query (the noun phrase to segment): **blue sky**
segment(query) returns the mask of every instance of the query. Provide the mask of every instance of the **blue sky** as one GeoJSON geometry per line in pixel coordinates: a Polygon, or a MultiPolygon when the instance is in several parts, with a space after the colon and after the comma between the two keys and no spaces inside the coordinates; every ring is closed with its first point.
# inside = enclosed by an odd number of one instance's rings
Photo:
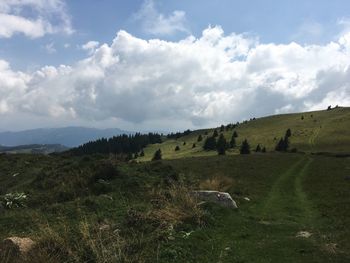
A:
{"type": "MultiPolygon", "coordinates": [[[[189,32],[175,32],[171,34],[160,34],[162,39],[173,40],[178,40],[190,33],[196,36],[200,36],[203,29],[211,25],[219,25],[227,32],[244,33],[253,35],[259,38],[261,42],[287,43],[293,41],[312,44],[324,43],[335,39],[344,27],[339,21],[350,17],[350,2],[345,0],[326,1],[290,0],[283,1],[271,0],[235,1],[229,0],[211,1],[205,0],[177,1],[167,1],[155,0],[154,5],[159,13],[169,15],[175,10],[180,10],[186,13],[186,26],[189,32]]],[[[14,68],[25,70],[48,65],[69,64],[85,56],[85,52],[78,47],[93,39],[103,43],[110,43],[117,32],[122,29],[138,37],[146,39],[158,37],[143,30],[141,21],[135,19],[135,15],[143,5],[143,0],[120,1],[112,0],[100,0],[97,5],[95,0],[75,0],[66,2],[67,12],[70,16],[75,33],[70,35],[60,34],[49,34],[40,38],[32,39],[20,34],[10,38],[0,38],[0,56],[11,62],[14,68]],[[51,45],[57,51],[51,52],[46,49],[51,45]],[[63,46],[69,44],[69,49],[63,46]]]]}
{"type": "Polygon", "coordinates": [[[151,0],[118,1],[114,0],[24,0],[19,3],[14,0],[4,0],[0,5],[0,120],[9,129],[18,129],[72,125],[81,125],[101,127],[117,127],[134,130],[176,130],[205,127],[256,116],[294,111],[319,109],[330,103],[349,104],[349,82],[350,2],[343,0],[325,1],[308,0],[281,1],[273,0],[238,1],[222,0],[218,1],[194,0],[171,1],[151,0]],[[249,95],[249,100],[243,108],[240,99],[249,95]],[[265,101],[264,105],[255,106],[258,101],[265,101]]]}

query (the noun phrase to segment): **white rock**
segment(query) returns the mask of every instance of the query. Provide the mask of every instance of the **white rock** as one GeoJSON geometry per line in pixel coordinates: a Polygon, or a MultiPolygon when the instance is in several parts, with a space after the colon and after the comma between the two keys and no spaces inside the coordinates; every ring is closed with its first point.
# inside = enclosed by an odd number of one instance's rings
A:
{"type": "Polygon", "coordinates": [[[227,207],[236,209],[238,207],[236,203],[232,198],[229,193],[216,191],[206,190],[202,190],[198,191],[193,191],[192,194],[194,196],[201,201],[211,202],[219,204],[219,205],[227,207]]]}

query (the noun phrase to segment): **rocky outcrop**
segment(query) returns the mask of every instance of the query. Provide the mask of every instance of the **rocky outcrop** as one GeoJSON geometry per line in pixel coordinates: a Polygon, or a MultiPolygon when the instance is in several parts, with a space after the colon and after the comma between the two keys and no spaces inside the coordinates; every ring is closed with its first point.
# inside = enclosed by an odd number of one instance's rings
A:
{"type": "Polygon", "coordinates": [[[232,198],[229,193],[216,191],[206,190],[198,190],[200,191],[195,191],[191,192],[192,195],[200,201],[209,202],[215,203],[222,206],[235,209],[239,207],[237,205],[236,203],[232,198]]]}

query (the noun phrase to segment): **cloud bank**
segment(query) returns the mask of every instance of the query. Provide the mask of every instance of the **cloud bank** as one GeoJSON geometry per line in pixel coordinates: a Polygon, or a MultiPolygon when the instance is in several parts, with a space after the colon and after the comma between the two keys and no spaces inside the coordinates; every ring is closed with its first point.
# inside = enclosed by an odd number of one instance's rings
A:
{"type": "Polygon", "coordinates": [[[71,25],[71,21],[69,16],[66,11],[65,3],[61,0],[2,0],[0,3],[0,38],[11,38],[14,34],[18,34],[20,33],[30,38],[36,38],[41,37],[47,34],[62,33],[69,34],[73,33],[73,29],[71,25]]]}
{"type": "Polygon", "coordinates": [[[102,121],[112,119],[135,125],[139,128],[152,129],[153,124],[165,129],[175,122],[178,129],[210,126],[256,116],[277,113],[306,110],[323,109],[332,104],[350,105],[350,33],[343,34],[337,41],[322,45],[301,45],[294,43],[279,45],[272,43],[264,44],[253,38],[244,35],[234,34],[225,35],[220,26],[206,28],[200,37],[191,36],[177,42],[164,41],[159,39],[143,40],[123,31],[119,31],[111,44],[90,45],[86,46],[91,52],[86,58],[70,66],[62,65],[58,67],[46,66],[35,72],[24,72],[14,71],[6,61],[0,60],[0,117],[25,113],[34,116],[71,120],[102,121]]]}

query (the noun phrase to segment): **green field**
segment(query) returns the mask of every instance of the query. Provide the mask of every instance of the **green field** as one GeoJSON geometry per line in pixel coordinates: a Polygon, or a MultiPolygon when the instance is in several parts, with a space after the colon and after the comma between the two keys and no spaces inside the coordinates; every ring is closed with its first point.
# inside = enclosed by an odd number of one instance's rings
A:
{"type": "Polygon", "coordinates": [[[23,191],[28,194],[27,208],[20,208],[2,211],[0,215],[0,239],[10,236],[29,236],[41,243],[35,254],[35,262],[280,262],[348,262],[350,258],[350,202],[349,158],[340,158],[314,155],[266,153],[268,154],[198,157],[134,164],[119,163],[102,156],[74,158],[30,155],[1,155],[0,160],[0,175],[1,193],[23,191]],[[208,204],[201,208],[203,215],[200,224],[196,220],[196,215],[186,207],[174,206],[175,211],[182,214],[171,213],[171,206],[160,209],[153,205],[154,193],[171,189],[172,185],[181,184],[192,190],[203,187],[202,182],[214,178],[224,179],[223,188],[231,194],[238,204],[239,210],[232,210],[208,204]],[[309,238],[297,237],[299,231],[306,231],[312,234],[309,238]],[[102,233],[97,229],[105,224],[111,227],[102,233]]]}
{"type": "MultiPolygon", "coordinates": [[[[350,107],[340,107],[327,111],[318,111],[302,113],[278,115],[251,120],[246,123],[241,123],[238,127],[234,129],[238,134],[236,141],[237,145],[239,146],[244,139],[248,140],[253,151],[258,144],[266,147],[267,151],[273,151],[279,139],[284,136],[287,129],[290,128],[292,132],[291,143],[290,148],[295,148],[299,151],[306,152],[350,152],[350,134],[349,130],[350,124],[350,107]]],[[[141,161],[146,161],[150,160],[157,149],[161,149],[164,159],[170,159],[194,156],[211,156],[217,153],[213,151],[203,151],[202,147],[206,137],[212,135],[213,129],[193,131],[190,135],[182,137],[178,139],[167,139],[161,144],[149,145],[145,150],[145,156],[138,159],[141,161]],[[197,138],[201,134],[204,139],[202,142],[197,142],[197,138]],[[176,146],[180,146],[180,151],[175,151],[176,146]],[[196,143],[196,147],[192,148],[193,143],[196,143]],[[204,135],[206,131],[209,135],[204,135]],[[182,145],[185,141],[186,145],[182,145]]],[[[223,131],[227,141],[230,141],[233,130],[223,131]]],[[[228,152],[228,154],[234,154],[238,153],[238,147],[228,152]]]]}

